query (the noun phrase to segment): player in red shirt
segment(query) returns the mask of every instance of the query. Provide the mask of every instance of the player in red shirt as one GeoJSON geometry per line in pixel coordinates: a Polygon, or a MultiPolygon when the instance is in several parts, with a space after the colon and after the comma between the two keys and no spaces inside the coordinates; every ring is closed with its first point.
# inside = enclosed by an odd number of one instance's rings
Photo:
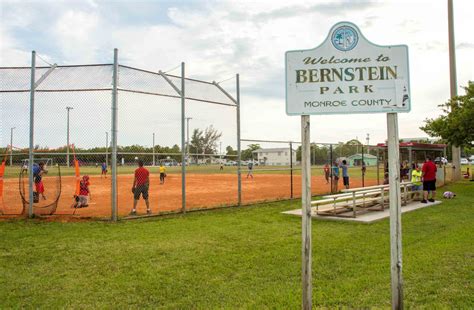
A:
{"type": "Polygon", "coordinates": [[[423,189],[424,199],[420,202],[425,203],[429,202],[427,201],[433,202],[435,201],[436,189],[436,175],[437,169],[436,165],[432,162],[430,157],[428,155],[424,164],[423,163],[422,172],[423,189]],[[428,196],[431,191],[431,197],[432,198],[428,199],[428,196]]]}
{"type": "Polygon", "coordinates": [[[134,199],[133,208],[130,215],[136,215],[136,207],[139,199],[141,195],[145,201],[147,209],[147,214],[151,214],[151,210],[149,204],[148,196],[149,186],[149,171],[143,167],[144,164],[142,160],[138,160],[138,165],[139,167],[135,170],[135,174],[133,184],[132,191],[134,195],[134,199]]]}

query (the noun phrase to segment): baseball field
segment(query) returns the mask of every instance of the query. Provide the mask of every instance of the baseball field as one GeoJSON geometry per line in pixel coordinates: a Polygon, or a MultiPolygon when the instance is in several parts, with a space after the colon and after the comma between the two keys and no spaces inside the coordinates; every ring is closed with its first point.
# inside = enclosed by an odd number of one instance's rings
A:
{"type": "MultiPolygon", "coordinates": [[[[190,167],[186,177],[186,208],[190,210],[226,206],[232,206],[237,204],[237,167],[226,167],[221,171],[218,166],[202,166],[200,167],[190,167]]],[[[242,168],[242,204],[249,204],[258,202],[282,200],[291,198],[291,174],[287,167],[281,167],[270,169],[256,169],[253,173],[253,178],[247,176],[247,170],[242,168]]],[[[165,183],[160,185],[158,167],[148,167],[151,172],[150,179],[149,199],[151,207],[153,213],[170,212],[178,211],[182,209],[180,167],[169,167],[165,183]]],[[[91,198],[89,207],[75,210],[76,216],[89,217],[111,217],[111,183],[110,174],[106,178],[100,176],[100,170],[95,167],[81,167],[81,175],[90,175],[90,182],[91,198]]],[[[19,189],[19,168],[7,168],[5,175],[4,206],[5,213],[19,213],[22,209],[22,202],[19,189]]],[[[125,216],[130,212],[133,202],[133,195],[131,191],[134,167],[120,167],[117,180],[118,188],[118,208],[119,216],[125,216]]],[[[75,188],[75,176],[72,168],[61,167],[61,189],[56,215],[71,215],[74,211],[71,207],[75,188]]],[[[35,209],[35,214],[46,214],[49,209],[41,207],[51,203],[58,195],[56,171],[52,166],[48,175],[44,179],[46,200],[40,200],[35,209]]],[[[322,167],[314,167],[312,181],[314,195],[326,194],[330,192],[330,183],[326,182],[323,172],[322,167]]],[[[300,171],[297,167],[293,172],[293,198],[299,197],[301,193],[301,182],[300,171]]],[[[351,187],[362,187],[362,179],[358,168],[353,168],[349,171],[353,176],[351,180],[351,187]]],[[[377,184],[375,167],[367,170],[364,186],[368,186],[377,184]]],[[[145,203],[140,199],[137,210],[138,214],[146,214],[145,203]]],[[[342,180],[339,180],[339,188],[342,188],[342,180]]]]}

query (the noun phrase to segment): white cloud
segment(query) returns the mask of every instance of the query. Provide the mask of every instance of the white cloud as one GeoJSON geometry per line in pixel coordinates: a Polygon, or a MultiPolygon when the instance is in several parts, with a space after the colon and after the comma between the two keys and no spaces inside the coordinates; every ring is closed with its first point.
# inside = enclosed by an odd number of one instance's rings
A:
{"type": "MultiPolygon", "coordinates": [[[[400,136],[424,136],[418,128],[426,117],[433,117],[439,114],[438,104],[445,102],[449,96],[449,71],[447,45],[447,14],[445,1],[379,1],[374,3],[362,1],[313,1],[302,4],[290,4],[286,1],[232,1],[204,2],[199,7],[191,5],[176,5],[170,8],[160,5],[155,14],[168,18],[144,23],[139,20],[125,20],[127,10],[108,12],[115,3],[90,0],[84,6],[43,4],[55,12],[44,21],[46,31],[38,34],[44,37],[42,42],[53,50],[42,52],[56,55],[56,63],[67,63],[111,62],[113,47],[119,47],[121,61],[130,65],[157,71],[172,68],[185,60],[188,76],[219,81],[239,72],[241,76],[243,136],[248,138],[289,139],[299,140],[299,118],[286,116],[284,110],[284,54],[286,50],[311,48],[322,42],[333,24],[341,20],[350,20],[357,24],[368,39],[378,44],[406,44],[410,47],[412,113],[400,116],[400,136]]],[[[365,116],[350,116],[314,116],[313,139],[320,141],[341,141],[371,133],[371,142],[385,141],[385,115],[365,116]]],[[[474,1],[456,1],[455,5],[458,81],[459,85],[465,85],[469,79],[474,80],[472,49],[474,42],[471,32],[474,1]]],[[[9,3],[14,8],[2,22],[2,65],[13,63],[28,54],[22,37],[13,39],[13,29],[32,27],[27,20],[38,20],[38,12],[9,3]]],[[[141,11],[149,18],[148,6],[137,3],[133,8],[133,16],[140,16],[141,11]]],[[[222,85],[232,90],[233,80],[222,85]]]]}
{"type": "Polygon", "coordinates": [[[88,13],[80,11],[69,10],[63,13],[54,24],[51,30],[53,32],[55,41],[52,43],[61,50],[67,61],[75,60],[76,61],[80,59],[85,62],[89,62],[94,61],[96,57],[95,53],[100,43],[97,39],[97,35],[100,30],[100,17],[95,13],[88,13]]]}
{"type": "Polygon", "coordinates": [[[4,27],[0,26],[0,66],[24,65],[28,65],[31,58],[30,53],[26,51],[21,49],[18,41],[11,37],[4,27]]]}

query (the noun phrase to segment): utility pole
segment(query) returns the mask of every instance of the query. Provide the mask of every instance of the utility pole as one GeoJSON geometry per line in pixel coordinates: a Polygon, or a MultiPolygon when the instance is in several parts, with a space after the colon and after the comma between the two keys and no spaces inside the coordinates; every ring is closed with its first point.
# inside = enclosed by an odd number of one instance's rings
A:
{"type": "Polygon", "coordinates": [[[366,143],[367,141],[366,146],[367,153],[369,153],[369,148],[370,134],[368,133],[367,132],[366,143]]]}
{"type": "Polygon", "coordinates": [[[70,165],[69,153],[70,141],[70,133],[69,116],[70,110],[71,110],[74,108],[72,107],[67,106],[66,108],[67,112],[67,167],[71,166],[70,165]]]}
{"type": "Polygon", "coordinates": [[[218,157],[222,158],[222,141],[220,141],[219,154],[221,155],[218,157]]]}
{"type": "Polygon", "coordinates": [[[10,148],[10,166],[12,166],[13,160],[12,161],[13,153],[13,130],[17,127],[12,127],[11,130],[10,148]]]}
{"type": "Polygon", "coordinates": [[[153,144],[152,142],[153,148],[152,152],[153,154],[153,166],[155,166],[155,133],[153,133],[153,144]]]}
{"type": "Polygon", "coordinates": [[[108,137],[108,132],[104,132],[106,133],[106,144],[105,155],[105,159],[106,167],[108,167],[108,150],[109,146],[108,137]]]}
{"type": "Polygon", "coordinates": [[[187,159],[187,163],[189,166],[189,152],[190,154],[189,145],[189,121],[193,118],[189,117],[184,118],[186,119],[187,125],[187,141],[186,145],[187,159]]]}
{"type": "MultiPolygon", "coordinates": [[[[453,0],[448,0],[448,27],[449,53],[450,75],[450,94],[451,98],[456,97],[457,95],[457,88],[456,65],[455,40],[454,27],[453,4],[453,0]]],[[[461,167],[460,160],[461,152],[460,148],[453,145],[452,148],[452,164],[454,169],[453,172],[453,179],[456,181],[461,179],[461,167]]]]}

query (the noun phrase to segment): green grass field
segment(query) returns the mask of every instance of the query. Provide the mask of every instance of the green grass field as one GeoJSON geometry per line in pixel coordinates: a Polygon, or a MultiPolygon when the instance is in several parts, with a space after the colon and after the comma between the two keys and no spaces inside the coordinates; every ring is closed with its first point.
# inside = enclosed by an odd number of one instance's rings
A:
{"type": "MultiPolygon", "coordinates": [[[[300,309],[301,291],[301,222],[299,218],[281,214],[281,211],[298,208],[300,202],[294,201],[193,213],[145,220],[123,221],[118,223],[98,222],[80,222],[72,223],[42,222],[37,220],[0,222],[0,308],[127,308],[212,309],[217,308],[300,309]]],[[[440,205],[403,214],[403,251],[405,302],[407,308],[439,309],[443,308],[468,309],[474,306],[474,242],[474,182],[462,182],[445,188],[457,193],[457,197],[440,205]]],[[[347,223],[313,220],[313,296],[315,306],[323,308],[347,307],[352,308],[390,308],[389,224],[388,219],[373,224],[347,223]]]]}

